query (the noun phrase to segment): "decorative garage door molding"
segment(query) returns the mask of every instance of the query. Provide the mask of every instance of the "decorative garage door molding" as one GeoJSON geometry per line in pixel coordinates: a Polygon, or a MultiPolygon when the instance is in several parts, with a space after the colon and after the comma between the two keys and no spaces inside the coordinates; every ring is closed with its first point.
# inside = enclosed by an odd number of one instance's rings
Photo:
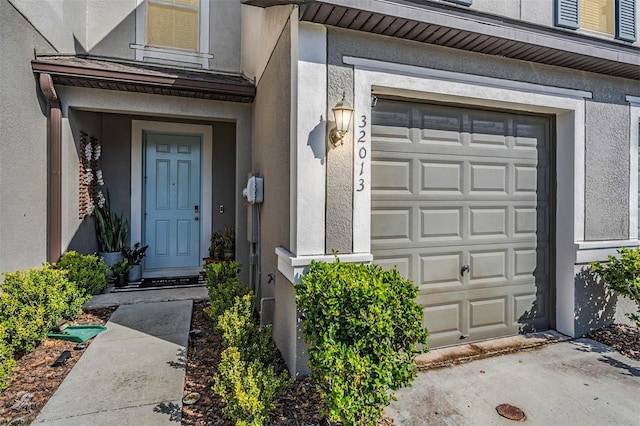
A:
{"type": "Polygon", "coordinates": [[[584,241],[584,198],[585,98],[591,98],[590,92],[517,82],[390,63],[359,58],[345,57],[343,62],[354,66],[354,125],[354,219],[353,242],[355,253],[371,253],[371,95],[386,95],[408,99],[463,104],[469,107],[482,107],[554,115],[556,123],[554,138],[558,146],[556,154],[557,161],[556,222],[555,278],[556,286],[556,327],[560,332],[570,335],[574,335],[574,267],[576,260],[576,242],[584,241]]]}

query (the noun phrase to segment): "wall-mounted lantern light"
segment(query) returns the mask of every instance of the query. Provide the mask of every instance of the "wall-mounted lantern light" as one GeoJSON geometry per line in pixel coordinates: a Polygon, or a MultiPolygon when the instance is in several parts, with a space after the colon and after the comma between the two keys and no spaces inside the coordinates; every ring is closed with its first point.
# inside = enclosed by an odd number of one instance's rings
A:
{"type": "Polygon", "coordinates": [[[331,131],[329,137],[331,143],[335,148],[343,143],[343,139],[349,129],[353,113],[353,109],[345,104],[345,97],[343,93],[343,99],[332,109],[335,120],[335,127],[331,131]]]}

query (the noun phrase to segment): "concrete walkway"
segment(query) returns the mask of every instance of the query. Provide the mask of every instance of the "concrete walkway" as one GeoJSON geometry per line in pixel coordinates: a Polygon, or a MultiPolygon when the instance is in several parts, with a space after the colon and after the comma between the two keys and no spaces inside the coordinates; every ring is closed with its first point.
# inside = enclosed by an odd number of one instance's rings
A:
{"type": "Polygon", "coordinates": [[[182,405],[183,387],[186,365],[186,354],[193,302],[189,300],[121,305],[112,315],[107,325],[108,330],[98,335],[32,424],[37,425],[81,426],[146,425],[179,425],[182,405]]]}
{"type": "Polygon", "coordinates": [[[609,347],[589,339],[578,339],[573,341],[554,343],[535,349],[422,372],[410,387],[397,391],[398,400],[385,410],[387,415],[394,419],[395,425],[514,425],[513,421],[500,417],[495,410],[498,405],[507,403],[523,409],[528,425],[640,425],[640,413],[637,400],[640,396],[640,362],[624,357],[609,347]]]}

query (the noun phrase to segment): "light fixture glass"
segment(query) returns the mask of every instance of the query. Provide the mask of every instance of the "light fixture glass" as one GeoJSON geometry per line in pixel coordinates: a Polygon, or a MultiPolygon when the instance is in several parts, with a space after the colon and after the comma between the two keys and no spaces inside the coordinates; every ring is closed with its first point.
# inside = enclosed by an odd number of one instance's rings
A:
{"type": "Polygon", "coordinates": [[[342,101],[338,102],[332,110],[334,115],[335,122],[335,126],[330,133],[330,140],[333,146],[337,146],[343,144],[343,139],[349,129],[354,109],[346,105],[344,93],[342,101]]]}

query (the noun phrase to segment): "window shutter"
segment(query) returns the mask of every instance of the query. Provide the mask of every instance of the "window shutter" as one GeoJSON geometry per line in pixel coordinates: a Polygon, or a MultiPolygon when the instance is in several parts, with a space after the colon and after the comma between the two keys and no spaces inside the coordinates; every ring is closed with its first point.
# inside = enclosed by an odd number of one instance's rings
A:
{"type": "Polygon", "coordinates": [[[637,13],[636,6],[636,0],[616,0],[616,38],[623,40],[632,42],[636,41],[636,17],[637,13]]]}
{"type": "Polygon", "coordinates": [[[580,21],[579,18],[579,0],[556,0],[555,16],[556,26],[573,29],[579,28],[580,21]]]}

